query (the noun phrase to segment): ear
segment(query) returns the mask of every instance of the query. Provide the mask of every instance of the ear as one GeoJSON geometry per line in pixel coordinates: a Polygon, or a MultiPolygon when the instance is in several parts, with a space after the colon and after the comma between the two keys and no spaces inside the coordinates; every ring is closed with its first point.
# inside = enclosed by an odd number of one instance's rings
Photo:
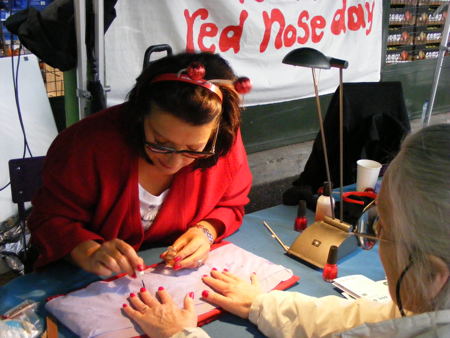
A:
{"type": "Polygon", "coordinates": [[[450,274],[449,267],[443,259],[433,255],[428,255],[429,262],[430,262],[433,273],[431,277],[430,291],[431,299],[434,299],[439,293],[448,281],[450,274]]]}

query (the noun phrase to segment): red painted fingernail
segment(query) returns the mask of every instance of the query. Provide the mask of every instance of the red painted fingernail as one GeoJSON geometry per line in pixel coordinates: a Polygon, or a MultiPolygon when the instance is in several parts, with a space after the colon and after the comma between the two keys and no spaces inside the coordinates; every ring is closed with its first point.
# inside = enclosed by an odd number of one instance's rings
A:
{"type": "Polygon", "coordinates": [[[145,269],[143,265],[139,264],[136,266],[138,271],[143,271],[145,269]]]}
{"type": "Polygon", "coordinates": [[[224,272],[228,272],[229,270],[225,268],[226,269],[223,269],[224,272]]]}
{"type": "Polygon", "coordinates": [[[160,291],[164,290],[164,287],[160,286],[158,289],[158,291],[160,291]]]}
{"type": "Polygon", "coordinates": [[[202,296],[203,298],[207,298],[209,294],[208,290],[203,290],[202,292],[202,296]]]}
{"type": "Polygon", "coordinates": [[[194,292],[189,292],[189,297],[192,299],[194,299],[194,292]]]}
{"type": "Polygon", "coordinates": [[[175,262],[178,262],[182,260],[182,257],[178,256],[177,255],[174,259],[175,262]]]}
{"type": "Polygon", "coordinates": [[[123,304],[122,307],[124,308],[128,307],[128,304],[123,304]]]}
{"type": "Polygon", "coordinates": [[[174,271],[175,270],[181,269],[181,265],[177,263],[173,266],[174,271]]]}
{"type": "Polygon", "coordinates": [[[207,277],[209,276],[205,274],[203,275],[201,276],[203,277],[207,277]]]}
{"type": "Polygon", "coordinates": [[[130,276],[135,279],[137,278],[137,277],[136,273],[134,273],[130,276]]]}
{"type": "Polygon", "coordinates": [[[213,267],[215,268],[212,268],[212,271],[217,271],[217,268],[213,267]]]}
{"type": "Polygon", "coordinates": [[[162,258],[160,259],[165,258],[163,257],[165,256],[163,252],[162,255],[161,253],[159,257],[162,258]]]}
{"type": "Polygon", "coordinates": [[[130,297],[135,297],[136,295],[134,293],[130,293],[130,297]]]}
{"type": "Polygon", "coordinates": [[[146,288],[142,287],[140,290],[140,292],[145,292],[146,290],[146,288]]]}

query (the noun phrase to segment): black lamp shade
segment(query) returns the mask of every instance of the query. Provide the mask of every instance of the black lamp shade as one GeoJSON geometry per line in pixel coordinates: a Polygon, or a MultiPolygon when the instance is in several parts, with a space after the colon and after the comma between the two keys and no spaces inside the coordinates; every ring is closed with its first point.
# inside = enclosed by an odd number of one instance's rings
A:
{"type": "Polygon", "coordinates": [[[282,62],[286,64],[297,66],[312,68],[327,69],[332,67],[339,68],[348,68],[348,62],[344,60],[328,57],[319,51],[313,48],[303,47],[291,51],[283,58],[282,62]]]}

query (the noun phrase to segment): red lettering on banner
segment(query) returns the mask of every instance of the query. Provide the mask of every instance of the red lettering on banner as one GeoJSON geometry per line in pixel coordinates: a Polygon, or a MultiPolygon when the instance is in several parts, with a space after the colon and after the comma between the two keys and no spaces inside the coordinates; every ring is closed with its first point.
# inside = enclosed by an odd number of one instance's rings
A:
{"type": "Polygon", "coordinates": [[[343,31],[345,34],[346,30],[345,19],[346,4],[346,0],[343,0],[343,7],[337,10],[336,11],[333,17],[331,25],[331,31],[333,34],[338,35],[343,31]]]}
{"type": "Polygon", "coordinates": [[[213,43],[210,47],[206,47],[203,41],[205,37],[213,37],[217,35],[218,31],[218,29],[216,25],[212,23],[205,23],[200,26],[200,30],[198,38],[198,44],[200,48],[202,51],[214,53],[216,48],[216,47],[213,43]]]}
{"type": "Polygon", "coordinates": [[[358,30],[362,27],[365,28],[365,23],[364,10],[361,4],[358,4],[358,6],[353,6],[349,7],[348,12],[348,27],[349,29],[354,31],[358,30]]]}
{"type": "MultiPolygon", "coordinates": [[[[264,53],[273,39],[273,48],[291,47],[296,44],[303,45],[309,42],[316,44],[322,40],[326,33],[336,35],[344,34],[348,31],[354,31],[365,30],[365,34],[369,35],[372,30],[374,16],[375,0],[368,0],[361,4],[348,6],[347,0],[341,0],[341,5],[334,13],[329,26],[324,16],[320,15],[313,16],[306,10],[302,10],[299,14],[296,24],[290,24],[286,19],[281,9],[275,8],[270,11],[262,11],[262,19],[264,26],[263,36],[259,47],[260,53],[264,53]]],[[[191,52],[197,49],[214,53],[218,48],[222,53],[231,49],[236,54],[240,52],[242,38],[246,21],[249,16],[248,10],[241,10],[238,25],[229,25],[221,29],[209,18],[208,9],[202,8],[190,13],[188,9],[183,10],[187,26],[186,41],[186,50],[191,52]],[[198,37],[195,36],[194,28],[198,28],[198,37]]]]}
{"type": "MultiPolygon", "coordinates": [[[[238,25],[231,25],[224,28],[221,33],[219,39],[219,47],[222,52],[233,49],[235,53],[240,52],[240,42],[242,35],[245,21],[248,17],[248,12],[244,10],[241,12],[238,25]]],[[[199,19],[205,21],[209,16],[209,11],[203,8],[197,10],[191,16],[188,9],[184,10],[184,14],[187,25],[186,48],[187,51],[191,52],[195,50],[194,39],[194,26],[198,18],[199,19]]],[[[197,43],[200,50],[213,53],[216,51],[216,45],[212,42],[208,47],[205,43],[205,38],[212,38],[218,36],[219,30],[216,24],[209,22],[200,24],[199,33],[197,39],[197,43]]]]}
{"type": "Polygon", "coordinates": [[[321,40],[324,34],[323,30],[319,33],[316,32],[320,29],[321,29],[325,28],[326,24],[326,23],[325,19],[321,16],[314,16],[311,20],[311,38],[312,42],[317,43],[321,40]]]}
{"type": "Polygon", "coordinates": [[[236,54],[240,51],[240,41],[242,36],[244,24],[248,16],[248,11],[242,10],[240,16],[239,21],[239,25],[235,26],[228,26],[224,28],[220,36],[219,45],[221,51],[224,52],[231,48],[232,48],[236,54]],[[232,33],[231,37],[229,34],[232,33]]]}
{"type": "Polygon", "coordinates": [[[297,32],[295,27],[294,26],[290,24],[291,25],[288,25],[284,31],[283,36],[284,45],[287,47],[289,47],[293,45],[296,41],[297,32]]]}
{"type": "Polygon", "coordinates": [[[373,13],[375,4],[375,0],[370,4],[369,2],[365,2],[364,7],[360,4],[356,6],[349,6],[347,9],[347,0],[342,0],[342,7],[337,10],[336,11],[333,17],[330,28],[331,32],[335,35],[338,35],[342,33],[345,33],[347,28],[352,31],[355,31],[368,27],[365,31],[366,35],[370,34],[372,28],[373,20],[373,13]],[[367,12],[367,19],[365,16],[365,12],[367,12]]]}
{"type": "Polygon", "coordinates": [[[304,33],[304,35],[302,36],[298,36],[297,41],[300,44],[306,44],[306,43],[309,39],[310,32],[308,24],[305,21],[304,23],[305,18],[307,20],[309,19],[309,15],[308,11],[304,10],[299,14],[297,25],[298,23],[299,28],[303,29],[304,33]]]}
{"type": "Polygon", "coordinates": [[[207,19],[208,15],[209,15],[207,10],[202,8],[203,9],[199,9],[192,14],[192,16],[189,16],[189,12],[186,8],[184,11],[184,15],[186,20],[187,26],[186,47],[186,51],[191,52],[193,52],[195,48],[194,47],[194,36],[193,38],[194,25],[196,18],[199,17],[203,20],[207,19]]]}
{"type": "Polygon", "coordinates": [[[272,9],[270,18],[267,12],[263,12],[263,18],[265,27],[264,36],[260,46],[260,52],[262,53],[267,49],[271,36],[272,27],[275,22],[279,24],[279,29],[275,39],[274,45],[276,49],[280,49],[282,46],[289,47],[293,45],[296,41],[301,44],[305,44],[308,40],[311,32],[311,42],[318,43],[323,38],[324,34],[323,30],[326,26],[326,19],[322,16],[315,16],[311,19],[310,28],[306,21],[309,17],[309,14],[306,10],[301,12],[298,18],[297,23],[298,27],[304,31],[304,35],[297,38],[297,29],[292,25],[286,26],[284,15],[279,9],[272,9]]]}
{"type": "Polygon", "coordinates": [[[366,2],[365,5],[366,10],[368,14],[368,19],[367,17],[368,25],[368,29],[366,29],[366,35],[370,34],[371,30],[372,30],[373,18],[373,14],[375,3],[375,1],[373,1],[372,4],[372,8],[370,8],[370,4],[366,2]]]}
{"type": "Polygon", "coordinates": [[[265,29],[263,39],[260,46],[260,52],[264,52],[267,48],[270,38],[271,34],[272,26],[275,21],[280,25],[279,30],[275,39],[275,48],[280,49],[282,46],[282,40],[283,32],[285,25],[285,21],[284,16],[279,9],[273,9],[271,12],[271,17],[269,18],[268,14],[265,10],[263,13],[263,18],[265,29]]]}

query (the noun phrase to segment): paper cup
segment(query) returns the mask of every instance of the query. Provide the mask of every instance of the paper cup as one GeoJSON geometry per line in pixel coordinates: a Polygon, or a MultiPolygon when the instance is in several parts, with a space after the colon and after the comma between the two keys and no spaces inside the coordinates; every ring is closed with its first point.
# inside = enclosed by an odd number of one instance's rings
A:
{"type": "Polygon", "coordinates": [[[382,166],[379,162],[371,160],[366,159],[362,159],[357,161],[357,178],[356,187],[357,191],[363,191],[367,188],[371,188],[374,189],[379,175],[380,170],[382,166]]]}

